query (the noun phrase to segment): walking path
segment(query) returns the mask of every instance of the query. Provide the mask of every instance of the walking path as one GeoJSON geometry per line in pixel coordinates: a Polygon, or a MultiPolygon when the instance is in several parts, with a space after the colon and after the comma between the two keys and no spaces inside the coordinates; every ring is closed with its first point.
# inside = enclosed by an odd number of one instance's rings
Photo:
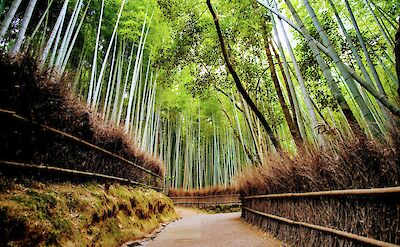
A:
{"type": "Polygon", "coordinates": [[[219,246],[228,247],[230,246],[235,247],[248,247],[283,246],[278,241],[262,232],[258,229],[243,222],[240,218],[240,213],[216,214],[206,214],[190,209],[178,208],[177,211],[182,215],[182,219],[170,224],[155,238],[149,242],[145,242],[140,246],[153,247],[179,247],[183,246],[198,247],[215,247],[219,246]]]}

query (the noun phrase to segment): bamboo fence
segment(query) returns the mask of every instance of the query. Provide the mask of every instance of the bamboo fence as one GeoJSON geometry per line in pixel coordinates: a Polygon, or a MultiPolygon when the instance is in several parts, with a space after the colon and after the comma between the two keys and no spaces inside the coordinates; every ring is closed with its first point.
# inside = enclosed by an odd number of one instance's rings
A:
{"type": "MultiPolygon", "coordinates": [[[[0,160],[0,164],[5,167],[5,166],[9,167],[29,170],[46,171],[52,173],[60,173],[78,176],[86,177],[90,177],[98,179],[107,180],[129,184],[137,186],[141,186],[150,188],[161,191],[163,190],[163,188],[142,183],[125,178],[85,171],[67,169],[53,166],[45,164],[31,164],[15,161],[4,160],[0,160]]],[[[12,111],[4,109],[0,109],[0,114],[34,126],[42,130],[61,136],[70,140],[71,141],[97,151],[117,159],[142,171],[157,179],[163,180],[161,176],[127,159],[89,142],[81,139],[75,136],[70,134],[48,126],[41,124],[35,121],[21,116],[12,111]]]]}
{"type": "Polygon", "coordinates": [[[48,131],[59,135],[67,138],[75,142],[88,147],[96,150],[122,161],[127,164],[139,169],[147,173],[160,179],[162,179],[163,178],[159,175],[129,160],[102,148],[98,146],[88,142],[70,134],[64,132],[56,129],[36,122],[36,121],[28,119],[17,114],[15,112],[3,109],[0,109],[0,113],[13,118],[33,125],[39,127],[45,131],[48,131]]]}
{"type": "Polygon", "coordinates": [[[59,173],[78,176],[95,178],[98,179],[108,180],[139,186],[151,188],[160,191],[164,190],[162,188],[149,185],[135,181],[123,178],[101,174],[96,173],[77,170],[74,170],[45,165],[21,163],[21,162],[8,161],[0,160],[0,164],[3,166],[15,168],[19,168],[31,170],[35,170],[48,172],[53,173],[59,173]]]}
{"type": "Polygon", "coordinates": [[[209,207],[210,206],[227,205],[232,206],[240,206],[241,204],[240,195],[238,194],[228,194],[224,195],[217,195],[195,196],[186,196],[170,197],[170,198],[174,203],[175,205],[196,206],[201,208],[201,207],[205,206],[209,207]]]}
{"type": "Polygon", "coordinates": [[[390,247],[399,247],[399,245],[394,244],[385,242],[378,240],[362,236],[335,229],[317,225],[311,224],[304,222],[296,221],[282,217],[270,214],[265,213],[246,207],[242,207],[242,209],[277,221],[283,222],[290,225],[306,227],[311,229],[320,231],[326,233],[333,234],[345,238],[357,241],[358,242],[366,244],[375,246],[390,247]]]}
{"type": "Polygon", "coordinates": [[[266,213],[247,207],[245,202],[256,201],[260,201],[261,204],[263,200],[281,200],[301,198],[315,198],[320,197],[320,199],[327,197],[384,197],[397,199],[400,194],[400,186],[396,187],[363,189],[336,190],[299,193],[293,193],[271,194],[240,197],[243,203],[242,210],[253,213],[260,216],[279,222],[294,226],[300,226],[319,231],[326,234],[332,234],[344,238],[368,245],[390,247],[400,246],[396,244],[390,243],[343,231],[336,229],[294,220],[272,214],[266,213]]]}
{"type": "Polygon", "coordinates": [[[381,188],[361,189],[338,190],[324,191],[311,192],[301,193],[291,193],[275,194],[259,195],[242,197],[241,200],[258,199],[262,199],[285,198],[296,198],[307,197],[330,196],[363,196],[367,195],[371,196],[388,195],[393,195],[400,194],[400,186],[396,187],[381,188]]]}

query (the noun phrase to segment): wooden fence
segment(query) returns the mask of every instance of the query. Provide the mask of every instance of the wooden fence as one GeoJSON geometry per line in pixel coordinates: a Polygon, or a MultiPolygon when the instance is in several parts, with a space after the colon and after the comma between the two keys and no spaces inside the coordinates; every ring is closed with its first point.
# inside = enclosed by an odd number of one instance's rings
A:
{"type": "Polygon", "coordinates": [[[30,170],[34,170],[42,172],[47,172],[53,174],[63,174],[76,176],[80,177],[84,177],[93,178],[98,180],[102,180],[122,183],[137,186],[146,187],[154,189],[158,191],[162,191],[163,189],[162,187],[158,187],[123,178],[96,173],[84,171],[68,169],[51,166],[48,165],[30,164],[18,162],[0,160],[0,167],[8,167],[14,169],[19,169],[27,171],[30,170]]]}
{"type": "Polygon", "coordinates": [[[170,197],[172,201],[173,201],[175,205],[190,207],[196,207],[201,208],[214,207],[219,205],[240,206],[241,204],[240,195],[238,194],[230,194],[226,195],[218,195],[196,196],[186,196],[174,197],[170,197]]]}
{"type": "MultiPolygon", "coordinates": [[[[346,239],[367,245],[391,247],[398,246],[397,238],[395,236],[395,243],[391,243],[371,238],[332,228],[291,219],[270,213],[263,212],[254,208],[263,208],[261,205],[265,204],[272,205],[271,202],[277,200],[276,204],[278,205],[288,201],[289,200],[312,199],[317,200],[326,200],[328,197],[346,200],[348,197],[357,198],[359,197],[371,199],[373,197],[381,197],[381,202],[387,202],[394,205],[397,210],[394,214],[398,218],[389,219],[393,221],[393,225],[397,223],[394,234],[400,235],[398,231],[400,225],[398,215],[400,208],[400,187],[390,187],[388,188],[358,189],[346,190],[321,191],[317,192],[297,193],[272,194],[264,195],[247,196],[241,198],[243,214],[249,213],[254,214],[261,218],[264,218],[294,227],[303,227],[317,231],[318,231],[324,234],[331,234],[346,239]]],[[[301,211],[301,208],[296,208],[295,210],[301,211]]],[[[324,211],[323,207],[320,211],[324,211]]]]}
{"type": "MultiPolygon", "coordinates": [[[[5,160],[0,160],[0,167],[7,167],[24,171],[29,171],[33,170],[40,171],[44,171],[50,173],[60,173],[72,175],[80,177],[89,177],[102,180],[112,181],[125,183],[138,186],[143,186],[162,191],[162,187],[155,186],[124,178],[87,171],[67,169],[46,164],[29,164],[24,162],[5,160]]],[[[52,133],[68,139],[71,141],[90,149],[99,152],[116,159],[123,163],[131,166],[161,181],[163,180],[163,177],[123,157],[122,157],[96,145],[81,139],[73,135],[39,123],[35,121],[21,116],[10,110],[0,109],[0,114],[18,121],[26,123],[38,128],[43,131],[52,133]]]]}

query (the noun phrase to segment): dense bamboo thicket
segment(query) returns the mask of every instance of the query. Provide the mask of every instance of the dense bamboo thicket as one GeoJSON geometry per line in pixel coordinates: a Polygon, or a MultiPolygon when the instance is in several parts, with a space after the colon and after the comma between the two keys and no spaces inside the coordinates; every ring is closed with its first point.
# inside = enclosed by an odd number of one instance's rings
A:
{"type": "Polygon", "coordinates": [[[17,56],[19,52],[29,51],[37,56],[41,69],[50,69],[61,75],[68,74],[73,78],[69,83],[69,91],[105,123],[118,127],[135,142],[136,147],[162,160],[165,164],[166,187],[171,188],[195,189],[218,185],[229,186],[240,171],[245,168],[266,163],[270,155],[282,151],[292,155],[306,148],[328,148],[356,133],[363,133],[367,138],[383,141],[400,114],[398,69],[398,42],[398,3],[394,1],[361,0],[357,1],[313,0],[203,1],[199,3],[187,0],[140,0],[136,2],[124,0],[51,0],[47,1],[27,0],[6,0],[0,4],[0,48],[8,55],[17,56]]]}
{"type": "MultiPolygon", "coordinates": [[[[136,0],[6,0],[0,2],[0,42],[3,83],[0,87],[0,106],[8,107],[25,116],[72,133],[137,162],[165,177],[165,191],[170,191],[170,195],[200,195],[233,193],[236,176],[242,195],[399,186],[399,137],[398,130],[400,113],[399,58],[400,41],[399,2],[395,0],[252,0],[136,0]],[[21,53],[34,54],[39,63],[21,57],[21,53]]],[[[399,208],[398,200],[337,199],[259,202],[248,200],[248,206],[291,218],[331,227],[395,243],[399,242],[398,228],[399,208]]],[[[39,138],[36,130],[26,129],[9,122],[5,134],[8,142],[0,142],[9,155],[39,162],[73,162],[74,166],[146,180],[147,178],[112,160],[86,151],[74,155],[76,147],[68,144],[63,150],[64,141],[48,136],[39,138]],[[23,143],[24,151],[17,149],[23,143]]],[[[246,211],[244,218],[258,224],[293,243],[308,245],[338,241],[338,245],[354,245],[323,237],[318,233],[263,220],[246,211]]]]}

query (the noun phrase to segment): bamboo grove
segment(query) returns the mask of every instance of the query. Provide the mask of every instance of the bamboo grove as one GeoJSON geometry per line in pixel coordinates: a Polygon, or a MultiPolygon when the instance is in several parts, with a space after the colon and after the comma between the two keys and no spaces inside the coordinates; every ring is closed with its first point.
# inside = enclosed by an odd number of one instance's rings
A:
{"type": "Polygon", "coordinates": [[[400,117],[399,78],[399,48],[399,12],[400,4],[396,1],[359,0],[355,1],[319,0],[263,0],[251,1],[127,0],[2,0],[0,4],[0,46],[2,51],[16,57],[21,51],[35,54],[42,68],[54,70],[58,76],[68,76],[72,78],[69,88],[87,107],[106,123],[121,128],[133,141],[135,146],[162,159],[166,167],[165,179],[167,187],[182,188],[201,188],[214,185],[229,185],[243,168],[264,163],[272,153],[283,151],[293,156],[299,148],[331,148],[337,140],[346,139],[355,133],[362,133],[370,138],[384,140],[388,130],[400,117]]]}

